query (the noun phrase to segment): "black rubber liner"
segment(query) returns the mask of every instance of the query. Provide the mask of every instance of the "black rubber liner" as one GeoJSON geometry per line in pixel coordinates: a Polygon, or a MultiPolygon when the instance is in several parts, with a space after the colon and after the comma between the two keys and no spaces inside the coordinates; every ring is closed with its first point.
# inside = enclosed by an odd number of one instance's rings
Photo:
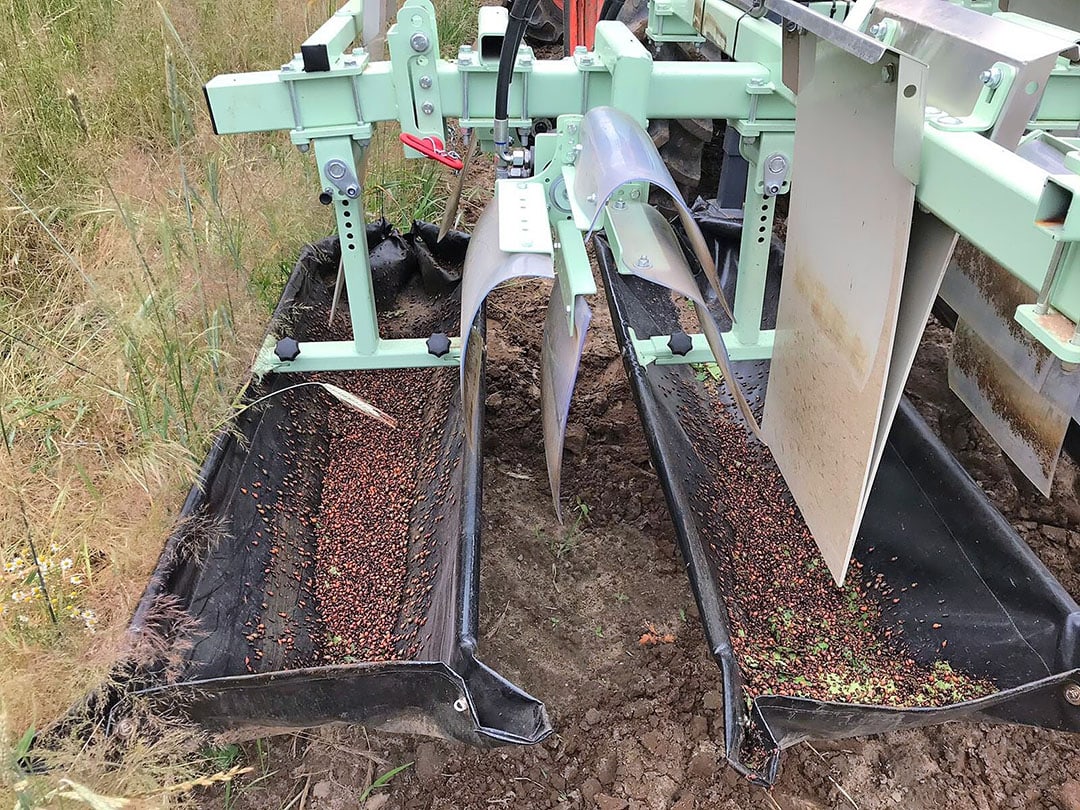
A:
{"type": "MultiPolygon", "coordinates": [[[[130,627],[137,649],[168,650],[169,665],[138,663],[127,669],[127,681],[105,698],[115,721],[130,696],[142,696],[181,710],[204,727],[236,739],[335,722],[356,723],[379,729],[436,734],[480,746],[536,743],[552,732],[544,706],[476,658],[481,492],[481,453],[464,448],[457,368],[402,371],[424,398],[424,437],[435,450],[415,482],[420,497],[408,516],[408,577],[424,574],[430,592],[404,601],[395,625],[395,652],[403,659],[325,664],[326,632],[317,594],[315,525],[335,407],[341,408],[322,388],[308,386],[277,396],[242,413],[216,440],[184,505],[180,524],[168,541],[130,627]],[[253,641],[248,637],[260,626],[269,628],[253,641]]],[[[457,287],[468,237],[455,233],[436,246],[434,226],[418,223],[404,236],[382,221],[367,228],[382,336],[425,336],[434,332],[455,333],[460,306],[457,287]]],[[[304,248],[273,316],[269,334],[307,340],[348,338],[348,303],[341,301],[333,330],[326,325],[340,253],[336,238],[304,248]]],[[[247,402],[312,378],[301,374],[271,374],[250,385],[247,402]]],[[[385,373],[377,371],[318,376],[364,395],[365,376],[385,373]]],[[[371,584],[359,581],[352,584],[361,591],[371,584]]]]}
{"type": "MultiPolygon", "coordinates": [[[[610,248],[598,239],[597,254],[615,328],[651,453],[665,492],[710,648],[722,672],[725,701],[725,740],[728,759],[744,776],[764,785],[776,781],[780,751],[804,740],[847,738],[958,719],[998,721],[1080,732],[1080,708],[1069,704],[1063,695],[1069,683],[1080,683],[1080,609],[929,429],[906,398],[901,404],[872,493],[855,552],[869,578],[880,572],[890,585],[918,582],[920,587],[908,591],[899,610],[906,629],[903,644],[914,660],[925,665],[943,658],[959,671],[993,679],[1001,691],[983,698],[940,708],[898,708],[825,702],[782,695],[764,695],[750,702],[733,648],[724,595],[740,587],[721,558],[731,538],[730,529],[718,520],[710,521],[696,484],[709,472],[695,448],[694,431],[685,414],[727,407],[686,365],[640,366],[629,338],[631,327],[639,337],[670,333],[680,327],[669,293],[616,270],[610,248]],[[951,633],[947,650],[942,650],[930,626],[948,610],[951,633]]],[[[696,215],[719,258],[718,266],[729,300],[733,298],[741,224],[700,203],[696,215]]],[[[735,363],[752,405],[761,406],[768,377],[768,361],[735,363]]],[[[783,247],[774,241],[767,288],[764,324],[774,326],[783,247]]],[[[718,306],[714,311],[723,329],[728,327],[718,306]]]]}

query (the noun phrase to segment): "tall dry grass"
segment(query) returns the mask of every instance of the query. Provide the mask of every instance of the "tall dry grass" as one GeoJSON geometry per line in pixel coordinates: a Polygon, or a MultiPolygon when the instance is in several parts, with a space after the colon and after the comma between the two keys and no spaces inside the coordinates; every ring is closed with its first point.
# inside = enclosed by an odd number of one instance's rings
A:
{"type": "MultiPolygon", "coordinates": [[[[143,796],[168,804],[177,793],[155,793],[155,789],[199,777],[200,759],[177,740],[131,758],[138,768],[115,769],[76,755],[69,763],[76,787],[59,783],[62,773],[25,784],[10,755],[28,731],[52,721],[103,677],[125,643],[123,633],[215,426],[228,416],[268,315],[302,244],[332,231],[332,217],[315,199],[316,174],[309,158],[296,152],[283,134],[216,138],[203,108],[201,85],[216,73],[275,67],[334,10],[331,4],[301,0],[194,0],[7,0],[0,10],[0,426],[0,773],[28,807],[60,800],[93,804],[73,794],[84,782],[103,794],[143,796]]],[[[395,132],[385,132],[374,145],[367,208],[396,220],[439,216],[444,176],[429,163],[401,160],[395,132]]],[[[442,4],[443,39],[455,46],[469,35],[475,5],[456,0],[442,4]]]]}

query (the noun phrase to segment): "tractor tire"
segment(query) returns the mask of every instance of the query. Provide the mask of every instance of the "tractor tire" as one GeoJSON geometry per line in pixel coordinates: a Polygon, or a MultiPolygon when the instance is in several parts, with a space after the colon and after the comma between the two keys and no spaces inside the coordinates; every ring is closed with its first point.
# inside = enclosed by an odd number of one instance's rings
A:
{"type": "MultiPolygon", "coordinates": [[[[691,204],[698,196],[711,197],[715,195],[719,173],[724,122],[707,119],[663,120],[650,121],[649,132],[686,202],[691,204]]],[[[526,40],[544,49],[563,42],[563,3],[567,0],[541,0],[526,31],[526,40]]],[[[678,47],[670,44],[654,45],[647,41],[645,32],[648,15],[648,0],[625,0],[617,17],[653,52],[656,58],[675,60],[686,59],[691,55],[678,47]]],[[[701,55],[695,52],[692,57],[700,59],[701,55]]]]}
{"type": "Polygon", "coordinates": [[[541,0],[527,27],[525,36],[527,43],[536,46],[549,46],[561,44],[563,40],[563,0],[541,0]]]}

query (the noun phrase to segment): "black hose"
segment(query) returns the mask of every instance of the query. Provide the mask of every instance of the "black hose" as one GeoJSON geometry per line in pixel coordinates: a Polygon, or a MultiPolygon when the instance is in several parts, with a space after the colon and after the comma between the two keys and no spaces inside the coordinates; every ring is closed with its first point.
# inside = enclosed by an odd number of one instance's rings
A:
{"type": "Polygon", "coordinates": [[[528,23],[540,0],[514,0],[509,16],[509,21],[500,52],[499,67],[496,88],[494,119],[498,121],[508,119],[508,102],[510,85],[517,53],[523,39],[528,23]]]}

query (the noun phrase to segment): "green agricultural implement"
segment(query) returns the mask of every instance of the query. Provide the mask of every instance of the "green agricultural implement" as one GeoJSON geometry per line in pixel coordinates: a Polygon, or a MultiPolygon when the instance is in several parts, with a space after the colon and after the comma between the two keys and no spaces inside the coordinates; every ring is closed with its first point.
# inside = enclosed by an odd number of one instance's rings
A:
{"type": "MultiPolygon", "coordinates": [[[[319,169],[318,199],[335,210],[338,234],[304,252],[255,361],[251,399],[285,391],[244,412],[214,448],[137,614],[132,632],[195,633],[178,669],[131,672],[131,691],[180,706],[206,726],[240,735],[337,721],[445,735],[480,745],[539,742],[552,730],[543,704],[480,662],[477,626],[485,296],[508,279],[537,278],[551,284],[540,369],[543,435],[554,507],[559,512],[563,439],[593,296],[603,290],[725,695],[725,755],[742,773],[764,784],[776,778],[780,750],[805,739],[837,738],[968,717],[1080,732],[1080,610],[902,397],[931,309],[955,317],[948,382],[1028,479],[1047,493],[1080,396],[1080,11],[1066,0],[706,0],[650,0],[643,42],[620,20],[599,20],[591,42],[560,58],[540,59],[522,39],[537,2],[480,8],[477,38],[447,60],[430,0],[405,0],[385,34],[379,5],[349,0],[278,69],[214,77],[204,90],[217,134],[282,131],[319,169]],[[890,639],[885,648],[950,688],[916,699],[882,676],[858,693],[765,667],[831,654],[822,640],[801,648],[751,649],[742,629],[751,568],[795,557],[798,537],[820,550],[798,559],[826,604],[849,602],[890,639]],[[469,235],[453,231],[457,194],[442,228],[419,224],[408,235],[364,220],[365,164],[374,129],[400,129],[405,156],[460,168],[459,193],[474,155],[495,165],[491,202],[469,235]],[[716,120],[728,134],[718,201],[687,201],[648,133],[650,122],[716,120]],[[358,396],[387,411],[378,424],[349,409],[358,396]],[[727,58],[665,61],[671,45],[727,58]],[[362,420],[364,440],[351,440],[346,420],[362,420]],[[947,613],[952,630],[947,647],[935,631],[947,613]]],[[[793,622],[781,609],[777,634],[793,622]]]]}

